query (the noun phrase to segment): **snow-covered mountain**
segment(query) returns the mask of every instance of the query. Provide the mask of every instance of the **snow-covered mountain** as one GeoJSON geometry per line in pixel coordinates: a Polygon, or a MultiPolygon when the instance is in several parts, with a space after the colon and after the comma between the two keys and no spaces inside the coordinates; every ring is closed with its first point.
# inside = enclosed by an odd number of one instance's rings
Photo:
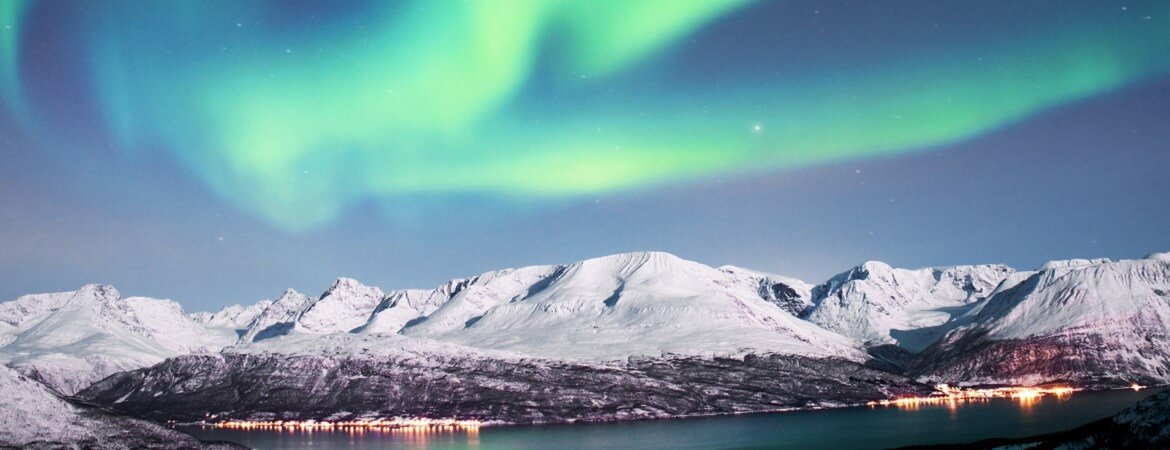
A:
{"type": "Polygon", "coordinates": [[[314,299],[292,289],[288,289],[276,300],[270,302],[248,325],[247,329],[240,338],[241,342],[251,342],[285,334],[294,328],[294,322],[314,303],[314,299]]]}
{"type": "Polygon", "coordinates": [[[1081,385],[1117,386],[1136,381],[1145,384],[1164,384],[1170,382],[1170,254],[1163,253],[1136,260],[1075,260],[1050,263],[1015,286],[995,293],[974,316],[971,324],[956,329],[923,353],[911,371],[922,379],[961,383],[993,383],[1032,384],[1050,381],[1071,381],[1081,385]]]}
{"type": "Polygon", "coordinates": [[[353,279],[340,277],[334,284],[304,311],[296,321],[294,326],[296,330],[310,333],[325,334],[351,331],[367,323],[372,312],[385,296],[379,288],[366,286],[353,279]]]}
{"type": "Polygon", "coordinates": [[[395,335],[480,352],[581,363],[624,361],[631,357],[786,355],[868,362],[899,374],[911,352],[930,347],[915,359],[911,373],[923,380],[957,383],[1027,383],[1057,379],[1104,384],[1134,381],[1167,381],[1169,258],[1165,253],[1134,261],[1080,260],[1050,262],[1035,272],[1016,272],[1002,264],[909,270],[868,262],[815,287],[794,279],[731,266],[714,268],[656,251],[613,255],[567,264],[505,269],[450,281],[436,288],[384,291],[341,277],[318,298],[288,290],[277,300],[188,315],[173,301],[121,296],[112,287],[91,285],[74,292],[31,295],[0,305],[0,361],[64,393],[72,393],[111,373],[145,367],[176,355],[227,350],[244,355],[251,350],[297,355],[296,346],[338,345],[331,357],[343,357],[345,352],[368,354],[395,335]],[[876,350],[900,346],[894,357],[876,350]],[[365,342],[357,347],[339,342],[365,342]]]}
{"type": "Polygon", "coordinates": [[[77,291],[24,297],[6,304],[2,312],[6,345],[0,348],[0,361],[64,394],[71,394],[112,373],[151,365],[175,355],[219,350],[234,337],[207,329],[186,315],[176,302],[142,297],[123,298],[112,286],[87,285],[77,291]]]}
{"type": "Polygon", "coordinates": [[[865,342],[867,346],[894,344],[911,352],[921,351],[958,323],[952,319],[958,318],[992,293],[1015,270],[1005,265],[982,265],[910,270],[891,267],[885,263],[870,261],[838,275],[813,289],[811,307],[804,312],[803,318],[822,327],[865,342]]]}
{"type": "Polygon", "coordinates": [[[777,353],[813,356],[838,356],[860,361],[867,359],[854,341],[803,321],[770,299],[762,296],[758,279],[692,262],[659,251],[604,256],[556,268],[543,267],[515,270],[492,287],[455,295],[431,314],[402,329],[403,334],[480,348],[514,351],[542,357],[592,360],[623,359],[632,355],[777,353]]]}
{"type": "Polygon", "coordinates": [[[41,384],[25,377],[9,368],[0,365],[0,447],[10,448],[92,448],[115,449],[148,448],[168,449],[217,448],[240,448],[229,444],[207,445],[190,436],[147,421],[107,413],[95,408],[76,405],[58,397],[41,384]]]}

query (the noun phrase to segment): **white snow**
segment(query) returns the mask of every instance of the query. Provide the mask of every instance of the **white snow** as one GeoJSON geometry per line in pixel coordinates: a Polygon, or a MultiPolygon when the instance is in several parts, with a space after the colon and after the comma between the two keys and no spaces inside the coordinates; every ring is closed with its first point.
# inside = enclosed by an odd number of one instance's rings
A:
{"type": "Polygon", "coordinates": [[[479,349],[427,339],[414,338],[397,334],[367,333],[341,333],[320,335],[303,333],[291,333],[251,343],[244,343],[225,348],[222,353],[253,354],[275,354],[299,356],[346,357],[409,359],[422,363],[438,363],[441,359],[464,358],[485,358],[497,360],[512,360],[531,359],[530,355],[512,352],[479,349]]]}
{"type": "Polygon", "coordinates": [[[1091,265],[1095,265],[1112,262],[1109,258],[1097,258],[1095,259],[1080,259],[1058,260],[1049,261],[1041,266],[1040,270],[1086,266],[1091,265]]]}

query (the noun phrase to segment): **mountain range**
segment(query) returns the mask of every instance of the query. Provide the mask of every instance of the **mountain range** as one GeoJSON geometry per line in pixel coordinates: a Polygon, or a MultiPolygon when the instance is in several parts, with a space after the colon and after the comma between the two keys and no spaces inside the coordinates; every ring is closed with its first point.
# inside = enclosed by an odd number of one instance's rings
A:
{"type": "Polygon", "coordinates": [[[110,286],[90,285],[73,292],[29,295],[0,305],[0,362],[62,394],[139,416],[162,420],[200,420],[204,417],[312,419],[396,415],[436,415],[523,423],[665,417],[847,405],[898,395],[929,393],[934,382],[956,385],[1031,385],[1060,382],[1091,388],[1170,384],[1170,253],[1154,254],[1142,259],[1052,261],[1035,270],[1019,271],[1003,265],[978,265],[908,270],[868,261],[818,284],[732,266],[710,267],[658,251],[610,255],[569,264],[506,269],[449,281],[435,288],[386,291],[341,277],[318,297],[287,290],[274,300],[187,315],[175,301],[122,296],[110,286]]]}

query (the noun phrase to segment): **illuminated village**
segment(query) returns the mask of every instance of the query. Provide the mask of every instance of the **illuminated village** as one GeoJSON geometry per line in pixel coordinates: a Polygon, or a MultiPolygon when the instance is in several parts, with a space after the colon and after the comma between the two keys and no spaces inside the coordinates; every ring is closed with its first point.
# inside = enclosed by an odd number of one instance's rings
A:
{"type": "MultiPolygon", "coordinates": [[[[1066,398],[1083,389],[1064,386],[1040,387],[1004,387],[984,389],[953,387],[946,384],[935,385],[936,391],[927,397],[906,397],[868,402],[867,406],[873,407],[882,406],[912,407],[943,404],[956,405],[963,402],[969,402],[986,401],[997,398],[1007,398],[1016,400],[1024,405],[1029,405],[1046,396],[1054,396],[1058,398],[1066,398]]],[[[1145,387],[1133,384],[1130,389],[1139,390],[1145,387]]]]}
{"type": "Polygon", "coordinates": [[[477,433],[482,422],[474,420],[437,419],[419,418],[393,418],[389,419],[363,419],[348,421],[318,421],[314,420],[294,421],[254,421],[232,420],[210,423],[210,427],[217,428],[243,430],[294,431],[308,432],[315,431],[371,431],[413,433],[444,432],[460,432],[477,433]]]}

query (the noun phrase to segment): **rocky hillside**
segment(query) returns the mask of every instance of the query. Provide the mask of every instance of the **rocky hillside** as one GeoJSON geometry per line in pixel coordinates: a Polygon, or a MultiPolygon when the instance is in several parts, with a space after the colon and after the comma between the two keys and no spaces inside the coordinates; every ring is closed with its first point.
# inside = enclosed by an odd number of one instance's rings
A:
{"type": "Polygon", "coordinates": [[[0,447],[40,448],[163,449],[182,449],[205,448],[223,449],[242,448],[231,444],[210,444],[202,442],[189,435],[149,422],[107,412],[91,407],[72,403],[58,397],[39,383],[20,375],[11,369],[0,366],[0,447]]]}
{"type": "Polygon", "coordinates": [[[158,420],[200,421],[209,415],[221,419],[340,419],[362,417],[426,416],[527,423],[654,418],[761,411],[853,404],[899,395],[928,393],[931,389],[898,376],[868,368],[846,359],[769,354],[730,358],[689,356],[641,357],[605,364],[531,358],[513,353],[489,352],[395,335],[335,335],[323,339],[292,335],[213,355],[176,357],[156,366],[111,376],[80,393],[79,397],[133,414],[158,420]]]}

